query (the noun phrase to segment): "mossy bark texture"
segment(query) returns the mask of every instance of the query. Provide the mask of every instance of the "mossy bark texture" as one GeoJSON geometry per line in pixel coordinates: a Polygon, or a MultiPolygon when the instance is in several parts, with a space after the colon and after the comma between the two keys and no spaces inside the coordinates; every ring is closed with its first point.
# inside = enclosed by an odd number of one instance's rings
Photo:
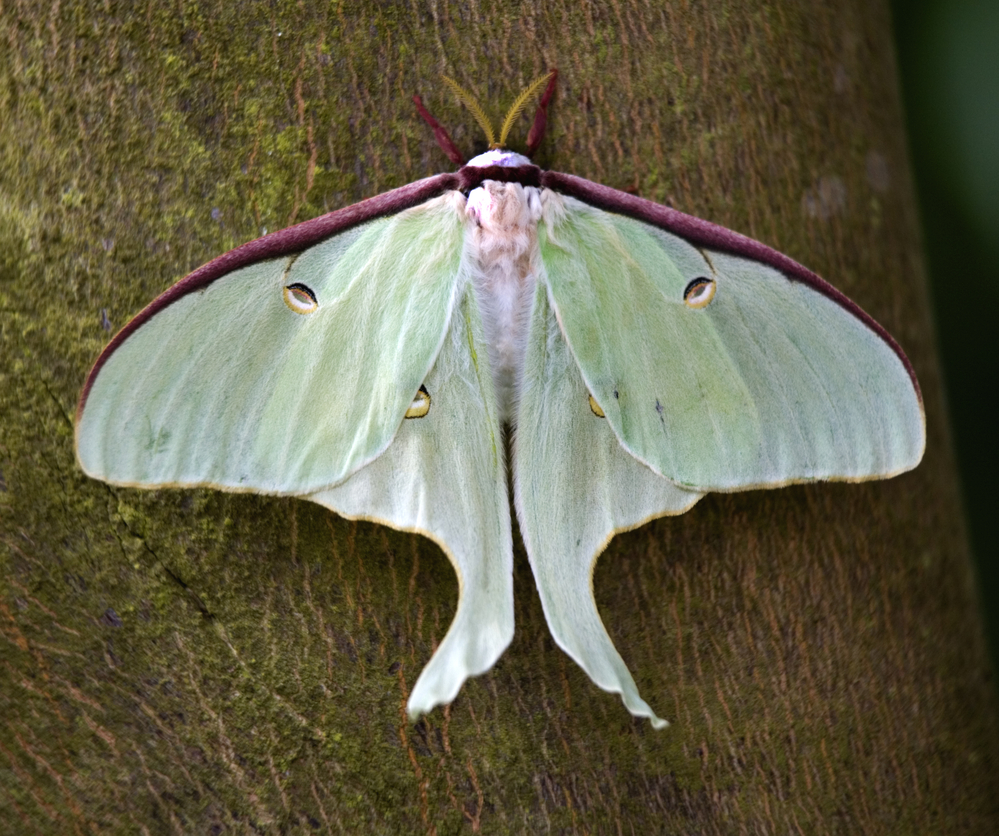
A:
{"type": "MultiPolygon", "coordinates": [[[[996,705],[976,608],[944,413],[885,0],[753,3],[632,0],[539,2],[148,2],[0,0],[0,828],[25,833],[896,833],[979,834],[999,829],[996,705]],[[453,616],[458,585],[447,559],[428,541],[372,524],[347,522],[308,502],[197,490],[148,492],[112,488],[84,477],[73,460],[73,410],[87,370],[111,335],[158,293],[205,260],[254,237],[450,167],[409,100],[417,92],[467,153],[483,149],[477,126],[438,80],[443,71],[479,96],[496,119],[526,82],[555,65],[562,74],[538,162],[661,201],[759,238],[820,272],[880,320],[908,351],[924,388],[929,439],[925,461],[916,471],[885,483],[820,485],[707,497],[689,513],[616,538],[600,560],[593,582],[604,619],[648,701],[674,725],[657,733],[600,690],[551,642],[520,541],[515,553],[516,640],[490,673],[467,683],[454,703],[411,726],[403,709],[410,688],[453,616]]],[[[523,148],[526,117],[511,144],[523,148]]]]}

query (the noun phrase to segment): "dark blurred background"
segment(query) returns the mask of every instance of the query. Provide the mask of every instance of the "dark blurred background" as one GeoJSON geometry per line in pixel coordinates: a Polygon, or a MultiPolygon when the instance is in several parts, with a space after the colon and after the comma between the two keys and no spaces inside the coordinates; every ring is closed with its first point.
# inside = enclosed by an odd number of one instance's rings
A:
{"type": "Polygon", "coordinates": [[[953,436],[962,479],[969,532],[976,560],[979,598],[986,623],[994,667],[999,669],[999,430],[995,406],[999,388],[999,114],[999,0],[894,0],[892,5],[911,154],[919,197],[926,251],[953,436]]]}

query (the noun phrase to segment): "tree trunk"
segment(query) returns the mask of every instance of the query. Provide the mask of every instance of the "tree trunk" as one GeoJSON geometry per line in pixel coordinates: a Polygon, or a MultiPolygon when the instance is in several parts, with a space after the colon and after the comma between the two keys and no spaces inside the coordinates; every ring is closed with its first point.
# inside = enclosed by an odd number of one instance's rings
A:
{"type": "MultiPolygon", "coordinates": [[[[0,817],[22,833],[416,832],[983,833],[999,827],[996,701],[974,598],[944,410],[898,95],[889,13],[884,0],[770,4],[598,2],[382,5],[363,3],[37,3],[0,0],[0,535],[0,632],[0,817]],[[178,277],[238,243],[450,167],[409,99],[418,92],[467,155],[484,146],[478,127],[439,81],[442,71],[478,94],[495,119],[527,82],[554,65],[561,77],[538,162],[666,203],[758,238],[823,274],[895,334],[916,367],[925,395],[929,445],[919,469],[886,483],[817,485],[707,497],[690,512],[613,539],[593,580],[604,621],[649,703],[673,725],[658,733],[593,684],[551,641],[520,540],[515,543],[516,639],[491,672],[466,683],[454,703],[411,726],[403,711],[410,687],[449,625],[458,595],[455,574],[436,545],[374,524],[348,522],[306,501],[194,490],[135,491],[88,480],[73,461],[73,413],[85,373],[112,333],[178,277]]],[[[528,121],[522,120],[511,145],[523,149],[528,121]]]]}

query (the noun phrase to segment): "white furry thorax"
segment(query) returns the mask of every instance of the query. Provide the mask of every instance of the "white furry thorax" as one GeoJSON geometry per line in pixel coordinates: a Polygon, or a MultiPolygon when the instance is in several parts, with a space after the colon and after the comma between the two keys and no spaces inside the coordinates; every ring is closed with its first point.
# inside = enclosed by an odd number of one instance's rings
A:
{"type": "Polygon", "coordinates": [[[475,288],[486,338],[501,420],[509,422],[513,415],[524,354],[531,307],[537,280],[537,267],[539,263],[538,224],[541,217],[540,189],[513,183],[486,181],[469,193],[465,209],[467,218],[471,221],[470,254],[476,263],[475,288]]]}
{"type": "MultiPolygon", "coordinates": [[[[470,255],[475,265],[475,289],[486,338],[501,420],[510,423],[514,418],[526,346],[531,310],[540,264],[538,225],[542,218],[552,220],[561,214],[562,205],[559,197],[549,190],[515,183],[487,180],[469,193],[465,206],[465,215],[471,226],[468,242],[470,255]]],[[[480,167],[493,166],[514,167],[532,164],[527,157],[502,149],[493,149],[472,159],[466,165],[480,167]]]]}

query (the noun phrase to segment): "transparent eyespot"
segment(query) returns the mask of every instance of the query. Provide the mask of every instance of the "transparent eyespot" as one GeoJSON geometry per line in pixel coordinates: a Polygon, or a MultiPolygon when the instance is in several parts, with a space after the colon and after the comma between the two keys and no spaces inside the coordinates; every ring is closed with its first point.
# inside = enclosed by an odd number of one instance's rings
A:
{"type": "Polygon", "coordinates": [[[314,292],[306,285],[299,283],[294,283],[283,288],[283,296],[285,304],[294,312],[303,315],[315,312],[318,308],[318,302],[314,292]]]}
{"type": "Polygon", "coordinates": [[[604,418],[605,414],[604,412],[591,395],[589,395],[589,406],[594,415],[600,418],[604,418]]]}
{"type": "Polygon", "coordinates": [[[684,301],[689,307],[697,309],[706,307],[712,300],[715,294],[716,288],[716,284],[715,280],[704,277],[698,277],[689,282],[684,291],[684,301]]]}
{"type": "Polygon", "coordinates": [[[409,419],[416,418],[421,418],[427,415],[429,411],[431,403],[431,398],[425,386],[421,385],[410,407],[405,414],[405,418],[409,419]]]}

